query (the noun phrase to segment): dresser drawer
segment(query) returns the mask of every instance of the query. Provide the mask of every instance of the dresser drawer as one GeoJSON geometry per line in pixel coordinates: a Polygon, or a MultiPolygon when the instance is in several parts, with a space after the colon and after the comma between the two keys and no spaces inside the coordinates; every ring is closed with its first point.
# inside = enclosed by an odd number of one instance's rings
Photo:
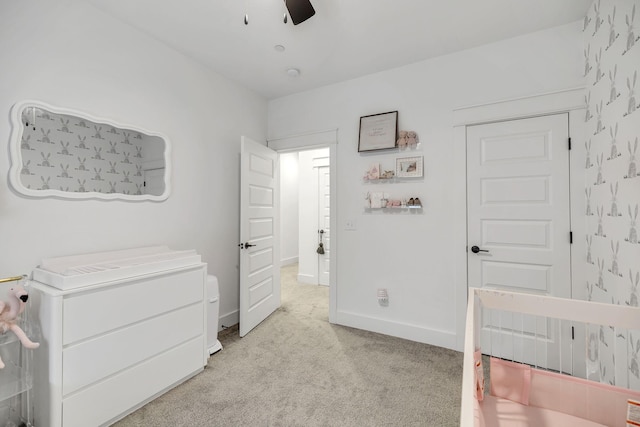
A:
{"type": "Polygon", "coordinates": [[[179,346],[84,389],[64,399],[62,403],[62,427],[95,427],[111,423],[118,414],[126,413],[154,398],[159,393],[181,381],[203,370],[202,359],[203,342],[201,338],[197,338],[179,346]]]}
{"type": "Polygon", "coordinates": [[[158,276],[135,279],[125,284],[90,291],[75,293],[64,297],[63,306],[63,345],[68,345],[77,341],[105,333],[148,318],[200,301],[204,300],[204,272],[202,268],[192,270],[175,272],[158,276]]]}
{"type": "Polygon", "coordinates": [[[63,350],[63,397],[84,387],[152,357],[162,352],[203,334],[204,305],[200,302],[132,325],[68,347],[63,350]]]}

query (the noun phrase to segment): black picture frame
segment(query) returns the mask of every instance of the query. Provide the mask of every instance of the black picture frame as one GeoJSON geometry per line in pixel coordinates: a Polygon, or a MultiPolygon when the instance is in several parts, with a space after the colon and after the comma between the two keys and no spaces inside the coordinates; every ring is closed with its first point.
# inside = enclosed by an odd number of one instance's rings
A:
{"type": "Polygon", "coordinates": [[[358,152],[365,152],[392,149],[396,147],[398,131],[398,111],[392,111],[390,112],[382,113],[360,117],[358,152]]]}

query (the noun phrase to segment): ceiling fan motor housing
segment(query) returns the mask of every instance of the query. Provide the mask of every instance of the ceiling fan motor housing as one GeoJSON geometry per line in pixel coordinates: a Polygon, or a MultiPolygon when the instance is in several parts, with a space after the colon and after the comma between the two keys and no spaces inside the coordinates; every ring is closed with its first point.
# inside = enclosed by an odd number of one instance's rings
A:
{"type": "Polygon", "coordinates": [[[315,11],[309,0],[284,0],[287,9],[294,25],[297,25],[305,21],[315,15],[315,11]]]}

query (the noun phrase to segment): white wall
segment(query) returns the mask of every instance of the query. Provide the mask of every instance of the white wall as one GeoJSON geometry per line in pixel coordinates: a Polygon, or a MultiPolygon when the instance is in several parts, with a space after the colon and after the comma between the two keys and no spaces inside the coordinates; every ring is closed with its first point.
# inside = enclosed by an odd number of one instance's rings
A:
{"type": "Polygon", "coordinates": [[[29,2],[7,1],[0,2],[0,116],[0,134],[5,142],[4,155],[0,157],[0,234],[1,238],[0,277],[30,272],[44,257],[161,244],[177,249],[195,248],[208,264],[209,272],[218,276],[220,284],[222,325],[237,319],[238,297],[239,175],[239,140],[242,133],[256,140],[266,140],[266,101],[261,97],[213,73],[189,59],[83,2],[38,0],[29,2]],[[7,182],[9,163],[6,145],[10,131],[8,117],[12,103],[28,98],[37,99],[56,105],[82,110],[97,116],[132,124],[167,135],[173,144],[172,193],[167,201],[160,203],[86,200],[30,199],[20,196],[10,189],[7,182]]]}
{"type": "Polygon", "coordinates": [[[279,160],[280,170],[280,202],[281,216],[280,223],[281,237],[280,248],[282,265],[294,263],[298,261],[298,229],[299,225],[298,218],[298,191],[299,186],[298,171],[298,152],[280,154],[279,160]]]}
{"type": "Polygon", "coordinates": [[[298,282],[318,285],[318,256],[316,252],[318,245],[318,189],[318,171],[313,164],[319,159],[329,159],[329,148],[324,148],[315,150],[301,151],[299,155],[299,258],[298,282]]]}
{"type": "Polygon", "coordinates": [[[315,90],[269,101],[269,139],[321,129],[339,128],[337,160],[338,204],[337,233],[338,248],[337,273],[337,323],[376,331],[456,349],[456,303],[453,285],[454,271],[453,253],[466,248],[454,248],[450,242],[453,234],[453,195],[449,187],[453,177],[452,110],[456,107],[580,86],[583,84],[581,22],[571,24],[386,71],[315,90]],[[419,195],[425,207],[422,214],[373,214],[364,212],[362,194],[372,188],[362,183],[362,175],[373,161],[390,167],[401,154],[394,152],[357,154],[359,116],[398,110],[400,129],[417,131],[423,148],[414,154],[424,156],[425,176],[423,182],[381,185],[382,191],[419,195]],[[386,287],[389,293],[389,307],[382,307],[377,304],[376,289],[386,287]],[[355,220],[356,231],[344,231],[347,220],[355,220]]]}

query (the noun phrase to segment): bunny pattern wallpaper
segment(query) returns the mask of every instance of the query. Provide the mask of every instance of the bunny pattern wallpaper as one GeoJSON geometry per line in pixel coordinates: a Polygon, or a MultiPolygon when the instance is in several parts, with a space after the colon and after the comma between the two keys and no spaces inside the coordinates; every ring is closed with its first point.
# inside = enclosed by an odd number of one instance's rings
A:
{"type": "MultiPolygon", "coordinates": [[[[584,20],[584,69],[586,89],[585,101],[587,105],[585,117],[586,127],[586,183],[585,188],[587,227],[587,299],[604,303],[637,306],[640,289],[640,240],[638,235],[640,215],[640,102],[638,95],[640,88],[640,0],[595,0],[584,20]]],[[[587,355],[589,360],[588,373],[589,378],[614,385],[640,390],[640,331],[624,331],[597,327],[588,331],[587,355]]]]}
{"type": "Polygon", "coordinates": [[[28,108],[23,114],[24,131],[20,146],[23,164],[20,174],[21,181],[25,187],[38,190],[54,189],[69,192],[97,192],[101,193],[144,194],[143,149],[150,142],[157,144],[156,137],[152,137],[133,131],[115,128],[109,125],[91,122],[78,117],[51,113],[44,110],[28,108]]]}

